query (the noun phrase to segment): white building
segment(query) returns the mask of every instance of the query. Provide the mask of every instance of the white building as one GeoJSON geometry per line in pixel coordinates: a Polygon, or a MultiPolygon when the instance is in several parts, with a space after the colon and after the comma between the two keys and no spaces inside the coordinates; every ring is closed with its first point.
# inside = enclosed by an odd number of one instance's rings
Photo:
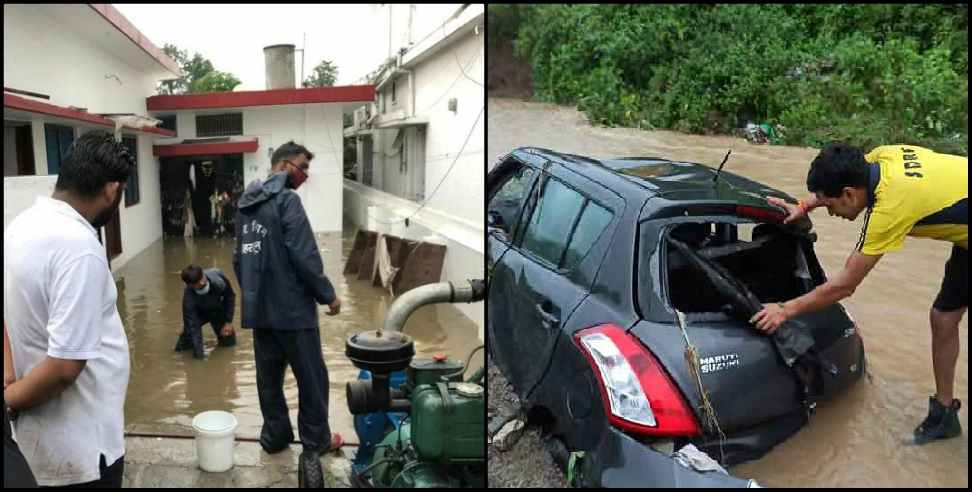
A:
{"type": "MultiPolygon", "coordinates": [[[[352,174],[354,178],[344,180],[345,213],[359,227],[417,240],[435,240],[447,246],[441,280],[454,282],[484,277],[484,134],[485,126],[484,53],[485,49],[484,10],[483,4],[449,5],[386,5],[380,7],[382,18],[388,21],[389,56],[384,63],[377,61],[377,100],[367,108],[356,111],[353,125],[345,130],[344,136],[355,140],[357,162],[352,174]]],[[[478,324],[483,338],[483,306],[478,304],[456,304],[463,314],[478,324]]]]}
{"type": "Polygon", "coordinates": [[[176,138],[159,140],[154,147],[154,153],[160,160],[163,169],[162,200],[164,208],[182,204],[184,199],[187,179],[191,175],[194,182],[193,206],[197,209],[197,224],[208,230],[210,207],[209,197],[216,191],[229,191],[235,200],[251,180],[265,178],[270,169],[272,152],[283,143],[293,139],[314,154],[307,181],[298,191],[314,232],[342,231],[342,171],[343,167],[342,114],[374,100],[374,87],[370,85],[295,89],[291,77],[288,89],[205,94],[155,96],[148,98],[148,110],[153,117],[163,120],[165,126],[177,132],[176,138]]]}
{"type": "MultiPolygon", "coordinates": [[[[115,131],[115,123],[103,114],[146,114],[146,98],[153,94],[158,81],[182,76],[178,65],[147,40],[113,6],[101,4],[30,5],[4,5],[4,226],[33,203],[38,195],[51,196],[63,154],[74,139],[91,130],[115,131]]],[[[156,128],[123,128],[123,141],[136,149],[137,169],[127,187],[127,194],[112,222],[101,231],[113,269],[118,268],[161,236],[158,160],[153,155],[153,146],[158,138],[173,136],[172,132],[156,128]]]]}
{"type": "Polygon", "coordinates": [[[103,4],[76,4],[68,5],[4,5],[4,227],[40,195],[51,196],[62,154],[83,133],[96,129],[114,131],[116,115],[153,115],[163,122],[162,127],[123,128],[123,141],[136,150],[138,168],[126,188],[126,197],[116,217],[102,232],[113,271],[160,238],[174,224],[165,224],[173,205],[185,205],[186,180],[191,182],[193,207],[199,227],[206,229],[211,218],[210,194],[221,188],[237,196],[245,184],[268,173],[272,151],[283,142],[294,139],[315,154],[308,181],[299,191],[315,232],[342,230],[342,114],[375,100],[373,85],[311,89],[294,89],[292,65],[284,89],[211,94],[153,96],[158,81],[182,76],[179,66],[151,43],[112,6],[103,4]]]}

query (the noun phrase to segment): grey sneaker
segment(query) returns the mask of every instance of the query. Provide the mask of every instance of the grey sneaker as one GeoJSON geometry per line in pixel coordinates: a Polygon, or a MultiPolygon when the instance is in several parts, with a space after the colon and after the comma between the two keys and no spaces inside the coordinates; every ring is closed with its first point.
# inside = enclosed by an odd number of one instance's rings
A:
{"type": "Polygon", "coordinates": [[[914,431],[915,440],[915,444],[925,444],[937,440],[950,438],[959,436],[961,433],[961,428],[957,413],[961,406],[961,402],[957,399],[953,399],[952,404],[947,407],[941,405],[936,398],[933,396],[929,398],[929,412],[926,418],[914,431]]]}

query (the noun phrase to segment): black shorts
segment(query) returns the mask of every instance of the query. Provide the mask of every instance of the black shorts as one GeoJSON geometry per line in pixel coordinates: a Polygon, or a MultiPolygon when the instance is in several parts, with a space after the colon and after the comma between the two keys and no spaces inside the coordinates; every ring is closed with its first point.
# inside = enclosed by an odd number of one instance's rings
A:
{"type": "Polygon", "coordinates": [[[946,264],[944,277],[941,289],[933,305],[935,309],[946,312],[956,310],[968,306],[968,250],[958,245],[953,245],[951,256],[946,264]]]}

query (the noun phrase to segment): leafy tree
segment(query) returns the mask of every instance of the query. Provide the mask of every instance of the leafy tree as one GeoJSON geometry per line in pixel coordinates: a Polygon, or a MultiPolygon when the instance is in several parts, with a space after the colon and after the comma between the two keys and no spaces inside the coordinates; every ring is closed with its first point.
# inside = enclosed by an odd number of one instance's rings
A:
{"type": "Polygon", "coordinates": [[[163,51],[167,56],[175,61],[183,70],[183,77],[161,81],[157,89],[158,94],[167,95],[180,94],[186,92],[188,86],[187,81],[188,77],[186,73],[185,68],[188,58],[186,50],[180,50],[177,46],[167,43],[164,46],[163,51]]]}
{"type": "Polygon", "coordinates": [[[328,87],[334,85],[338,72],[338,67],[328,60],[323,60],[314,68],[312,74],[303,81],[304,87],[328,87]]]}
{"type": "Polygon", "coordinates": [[[212,70],[200,78],[193,81],[190,87],[190,93],[196,93],[225,92],[230,92],[242,82],[231,73],[212,70]]]}
{"type": "Polygon", "coordinates": [[[553,5],[505,6],[492,3],[488,8],[490,34],[516,39],[514,46],[519,57],[532,63],[535,96],[542,101],[576,105],[596,124],[669,129],[697,133],[728,133],[750,122],[782,124],[786,128],[781,143],[817,146],[839,139],[865,147],[878,143],[906,141],[945,152],[967,154],[968,126],[968,30],[966,5],[874,5],[735,4],[713,5],[553,5]]]}
{"type": "Polygon", "coordinates": [[[228,92],[241,83],[233,74],[216,71],[211,61],[196,52],[190,57],[187,50],[180,49],[174,45],[166,43],[162,51],[179,64],[183,72],[183,76],[179,78],[161,81],[157,89],[158,94],[178,94],[208,92],[228,92]]]}
{"type": "Polygon", "coordinates": [[[196,52],[192,58],[188,60],[183,70],[187,77],[187,85],[189,89],[189,92],[197,92],[192,89],[196,83],[207,75],[215,70],[211,62],[196,52]]]}

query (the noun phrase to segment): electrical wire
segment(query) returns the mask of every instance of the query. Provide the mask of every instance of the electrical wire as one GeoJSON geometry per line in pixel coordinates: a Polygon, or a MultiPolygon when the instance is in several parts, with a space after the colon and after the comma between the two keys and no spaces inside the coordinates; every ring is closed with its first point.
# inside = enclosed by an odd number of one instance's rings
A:
{"type": "MultiPolygon", "coordinates": [[[[458,58],[454,50],[452,51],[453,57],[463,76],[464,76],[469,80],[473,82],[481,87],[484,87],[484,84],[468,75],[463,67],[460,63],[458,58]]],[[[440,28],[442,31],[443,37],[445,37],[445,32],[444,27],[444,23],[440,28]]]]}
{"type": "MultiPolygon", "coordinates": [[[[448,94],[458,81],[462,79],[465,74],[464,70],[463,72],[459,74],[449,86],[433,103],[419,111],[416,113],[423,113],[433,108],[448,94]]],[[[466,69],[479,60],[483,53],[483,50],[477,50],[475,57],[471,59],[469,63],[466,64],[466,69]]],[[[460,70],[462,70],[463,66],[460,66],[460,70]]],[[[453,55],[457,57],[454,51],[453,55]]]]}
{"type": "Polygon", "coordinates": [[[432,199],[453,170],[456,163],[462,155],[468,142],[479,123],[485,109],[484,105],[478,114],[476,119],[465,139],[463,144],[452,163],[441,180],[433,191],[413,213],[403,219],[389,222],[374,217],[369,215],[370,218],[380,223],[388,225],[392,225],[409,220],[421,211],[432,199]]]}
{"type": "MultiPolygon", "coordinates": [[[[329,128],[325,120],[324,125],[325,129],[328,136],[329,141],[331,145],[332,152],[337,160],[337,150],[334,145],[334,144],[329,128]]],[[[338,161],[338,168],[342,176],[344,173],[343,162],[338,161]]],[[[343,139],[342,142],[342,149],[341,155],[343,155],[343,139]]],[[[304,109],[305,113],[307,110],[306,105],[304,109]]]]}
{"type": "Polygon", "coordinates": [[[421,461],[416,461],[409,464],[404,467],[403,468],[389,486],[390,488],[394,488],[395,485],[398,481],[406,472],[423,465],[429,465],[428,463],[421,461]]]}
{"type": "Polygon", "coordinates": [[[455,12],[454,12],[438,27],[430,31],[427,35],[417,42],[412,45],[413,47],[419,45],[427,39],[432,35],[439,29],[443,27],[448,23],[458,17],[461,13],[467,7],[463,7],[455,12]]]}
{"type": "Polygon", "coordinates": [[[484,343],[471,350],[471,351],[465,360],[464,367],[460,370],[453,373],[447,374],[440,376],[442,378],[447,378],[459,375],[463,376],[468,368],[473,355],[478,351],[484,348],[484,343]]]}

